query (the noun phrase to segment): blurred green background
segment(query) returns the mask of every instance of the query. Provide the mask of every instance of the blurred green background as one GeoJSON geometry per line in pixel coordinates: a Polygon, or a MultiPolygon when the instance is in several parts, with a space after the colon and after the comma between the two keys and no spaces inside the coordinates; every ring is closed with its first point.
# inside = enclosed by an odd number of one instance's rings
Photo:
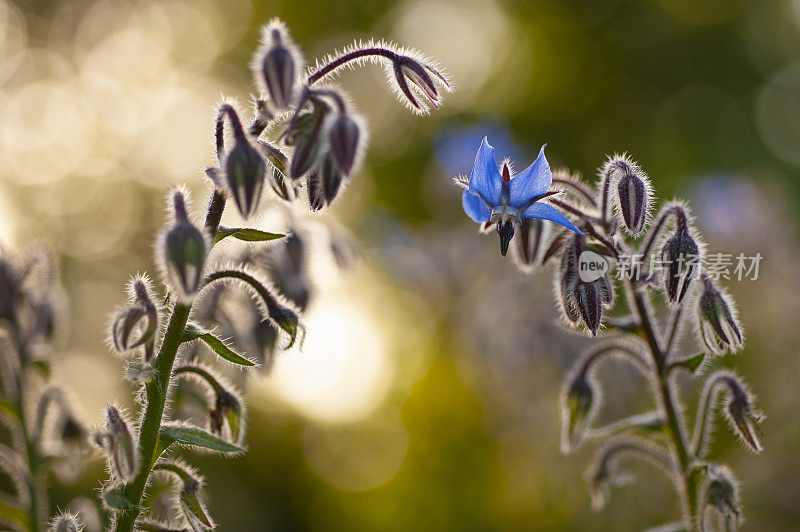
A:
{"type": "MultiPolygon", "coordinates": [[[[526,166],[544,141],[552,164],[578,170],[591,181],[608,154],[626,151],[647,170],[660,197],[687,196],[712,251],[764,255],[759,280],[727,283],[739,303],[748,339],[745,351],[722,362],[743,372],[766,414],[763,456],[748,455],[720,422],[713,451],[742,479],[746,530],[795,530],[800,527],[800,397],[799,377],[800,251],[797,210],[800,193],[800,2],[788,0],[620,0],[594,1],[427,0],[326,2],[221,0],[0,2],[0,241],[21,249],[31,240],[45,240],[57,247],[70,308],[54,376],[73,390],[86,423],[98,423],[104,402],[132,404],[119,361],[105,348],[106,315],[124,301],[123,284],[134,271],[155,271],[150,252],[154,233],[163,222],[163,195],[170,183],[186,182],[200,206],[206,189],[201,170],[212,163],[213,106],[225,95],[245,103],[254,87],[248,67],[260,25],[276,15],[284,19],[309,62],[356,39],[385,38],[425,51],[452,75],[456,89],[434,115],[419,120],[395,100],[377,66],[344,73],[340,82],[369,122],[371,145],[364,165],[333,210],[322,217],[295,215],[318,244],[310,266],[315,293],[308,317],[309,341],[304,352],[282,354],[272,375],[248,380],[250,453],[233,461],[184,453],[206,475],[209,507],[223,530],[635,530],[674,520],[678,508],[668,481],[644,466],[636,484],[614,490],[608,508],[594,514],[582,478],[592,450],[561,456],[558,399],[560,380],[588,340],[557,328],[548,272],[526,275],[498,256],[496,240],[477,236],[450,178],[469,169],[481,133],[487,131],[526,166]],[[334,273],[316,233],[346,228],[358,243],[360,259],[353,272],[334,273]]],[[[601,419],[610,420],[651,407],[644,384],[625,367],[608,364],[600,374],[609,389],[601,419]]],[[[97,456],[74,486],[53,485],[54,508],[79,493],[94,494],[104,467],[97,456]]],[[[692,405],[697,387],[687,381],[686,405],[692,405]]]]}

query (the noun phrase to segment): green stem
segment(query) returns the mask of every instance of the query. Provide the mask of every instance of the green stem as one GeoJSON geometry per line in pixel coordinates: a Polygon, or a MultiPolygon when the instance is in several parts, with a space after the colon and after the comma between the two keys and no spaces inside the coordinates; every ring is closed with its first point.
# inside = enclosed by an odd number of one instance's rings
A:
{"type": "Polygon", "coordinates": [[[644,294],[634,286],[632,281],[628,280],[627,287],[631,294],[635,309],[641,325],[641,330],[648,344],[653,360],[653,383],[657,401],[663,412],[672,449],[679,464],[681,473],[679,478],[682,485],[686,512],[687,526],[693,528],[693,519],[696,513],[697,498],[697,486],[691,471],[692,459],[685,440],[683,422],[677,412],[678,410],[671,390],[666,359],[666,353],[662,349],[644,294]]]}
{"type": "Polygon", "coordinates": [[[48,505],[47,494],[44,488],[44,473],[40,470],[43,460],[38,451],[38,447],[35,439],[37,434],[32,434],[29,429],[30,423],[26,416],[30,411],[24,408],[23,400],[25,396],[26,363],[29,359],[25,344],[22,340],[21,333],[16,319],[11,319],[11,335],[16,346],[21,366],[17,395],[14,403],[18,413],[22,440],[25,446],[25,457],[30,476],[27,482],[30,498],[30,504],[29,513],[31,530],[36,531],[43,530],[47,517],[48,505]]]}
{"type": "MultiPolygon", "coordinates": [[[[118,512],[117,531],[126,532],[133,531],[135,523],[141,511],[141,503],[150,473],[158,457],[159,435],[169,389],[173,366],[184,335],[192,305],[176,304],[172,311],[162,344],[156,357],[152,362],[157,372],[157,377],[146,384],[147,405],[139,433],[138,454],[140,461],[139,471],[135,477],[125,488],[126,497],[134,504],[134,509],[124,510],[118,512]]],[[[225,195],[215,190],[207,213],[205,226],[213,239],[216,235],[225,205],[225,195]]]]}

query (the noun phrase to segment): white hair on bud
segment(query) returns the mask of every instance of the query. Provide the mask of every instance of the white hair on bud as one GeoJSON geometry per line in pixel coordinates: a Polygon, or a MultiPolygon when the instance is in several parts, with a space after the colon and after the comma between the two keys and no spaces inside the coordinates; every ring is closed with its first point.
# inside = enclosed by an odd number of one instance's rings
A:
{"type": "MultiPolygon", "coordinates": [[[[603,186],[607,184],[609,188],[609,196],[608,200],[612,204],[615,218],[630,236],[637,237],[647,229],[652,219],[653,189],[651,181],[647,174],[636,161],[631,158],[627,153],[623,152],[622,154],[614,153],[598,171],[600,180],[598,188],[601,195],[603,194],[603,186]],[[625,224],[617,192],[613,189],[618,186],[620,180],[628,174],[632,174],[640,179],[644,187],[644,201],[645,213],[641,231],[634,233],[625,224]]],[[[599,202],[604,201],[601,196],[599,202]]]]}
{"type": "Polygon", "coordinates": [[[79,532],[83,531],[84,527],[77,515],[65,510],[60,513],[51,520],[49,524],[48,532],[79,532]]]}

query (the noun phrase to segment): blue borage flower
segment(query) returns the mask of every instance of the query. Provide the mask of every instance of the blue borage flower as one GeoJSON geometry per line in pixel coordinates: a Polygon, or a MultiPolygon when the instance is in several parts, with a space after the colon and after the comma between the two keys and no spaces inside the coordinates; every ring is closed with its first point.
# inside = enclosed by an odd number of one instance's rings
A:
{"type": "Polygon", "coordinates": [[[550,205],[537,202],[560,191],[549,191],[552,181],[552,174],[544,153],[545,145],[541,149],[537,158],[530,166],[512,178],[508,164],[504,164],[501,173],[494,158],[494,150],[485,136],[476,156],[472,171],[462,197],[463,208],[470,218],[479,223],[496,223],[501,243],[501,254],[505,256],[510,242],[514,235],[515,225],[527,218],[536,218],[555,222],[579,234],[585,234],[578,229],[562,214],[550,205]]]}

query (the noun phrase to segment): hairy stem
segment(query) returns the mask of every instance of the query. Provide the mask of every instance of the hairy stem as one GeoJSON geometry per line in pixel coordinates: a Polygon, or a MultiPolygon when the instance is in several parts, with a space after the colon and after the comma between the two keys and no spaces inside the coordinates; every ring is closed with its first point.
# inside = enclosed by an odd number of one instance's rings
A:
{"type": "Polygon", "coordinates": [[[27,418],[28,410],[24,407],[26,368],[25,361],[29,360],[26,346],[21,336],[21,332],[16,319],[10,320],[11,333],[21,364],[17,393],[14,404],[19,414],[20,435],[25,448],[25,458],[30,476],[26,481],[29,490],[30,502],[29,514],[31,529],[35,531],[42,530],[46,521],[48,509],[48,503],[47,494],[43,486],[45,479],[41,466],[44,462],[38,451],[36,428],[33,433],[29,430],[30,422],[27,418]]]}
{"type": "MultiPolygon", "coordinates": [[[[135,505],[133,509],[120,511],[118,515],[117,530],[123,532],[133,532],[136,520],[142,510],[141,503],[148,479],[154,464],[158,458],[157,453],[159,446],[159,435],[169,389],[174,363],[185,332],[192,306],[177,303],[172,310],[162,344],[156,357],[152,362],[157,372],[157,377],[146,384],[146,394],[147,404],[139,432],[138,454],[140,458],[140,466],[136,476],[125,488],[126,497],[135,505]]],[[[206,218],[205,226],[213,239],[216,235],[225,205],[225,196],[215,189],[210,203],[206,218]]],[[[218,138],[217,146],[221,149],[222,145],[218,138]]],[[[217,128],[218,136],[221,136],[221,128],[217,128]]]]}
{"type": "Polygon", "coordinates": [[[307,84],[312,85],[334,71],[350,62],[366,57],[383,57],[390,60],[394,60],[398,57],[396,53],[388,49],[379,47],[367,48],[355,50],[349,53],[340,56],[328,63],[309,75],[307,84]]]}
{"type": "Polygon", "coordinates": [[[680,467],[681,474],[680,479],[682,485],[683,495],[682,501],[685,505],[685,514],[688,521],[687,525],[691,526],[691,518],[696,514],[697,496],[697,489],[690,480],[692,459],[687,447],[684,435],[685,431],[682,420],[679,416],[675,397],[671,389],[666,360],[666,353],[662,349],[657,331],[643,292],[634,286],[632,280],[628,279],[626,286],[630,293],[640,325],[642,333],[646,340],[653,359],[653,385],[656,396],[657,402],[663,413],[666,422],[671,447],[680,467]]]}

